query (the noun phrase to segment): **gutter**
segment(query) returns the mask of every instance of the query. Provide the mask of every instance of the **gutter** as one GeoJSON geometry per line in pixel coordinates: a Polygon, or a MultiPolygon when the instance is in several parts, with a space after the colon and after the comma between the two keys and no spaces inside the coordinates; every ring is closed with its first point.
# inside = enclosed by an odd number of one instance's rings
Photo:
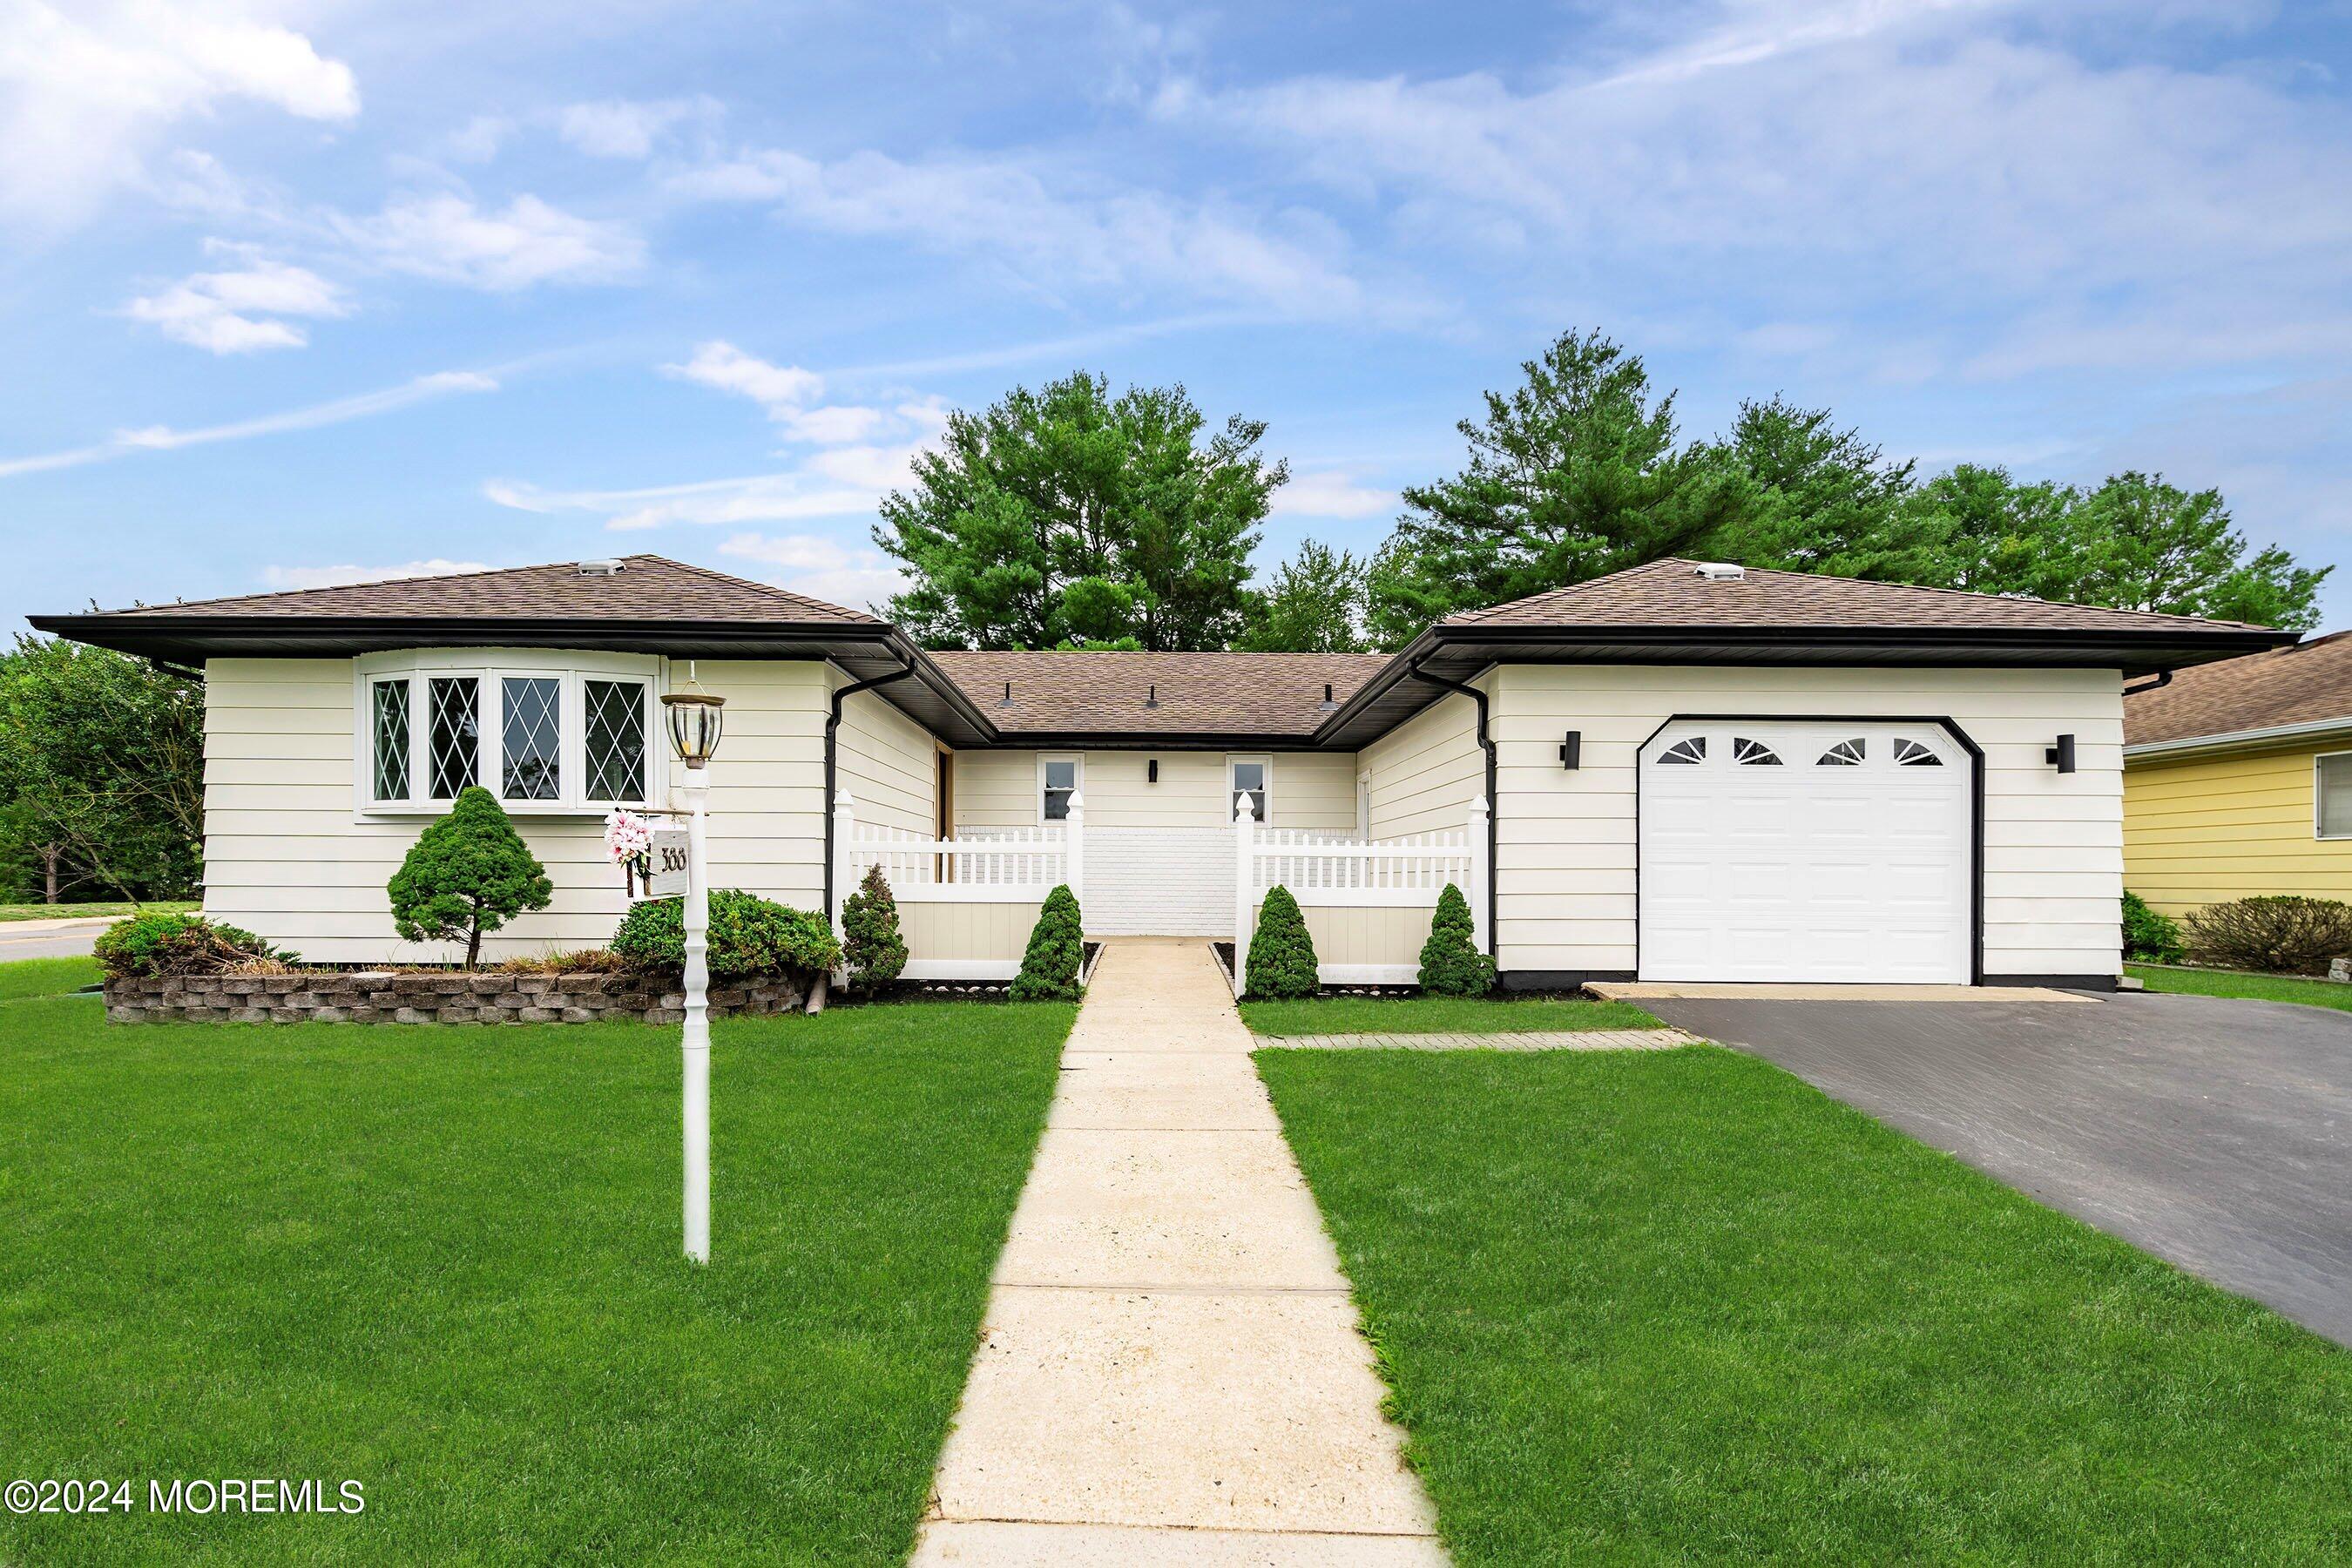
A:
{"type": "Polygon", "coordinates": [[[1486,693],[1475,687],[1423,672],[1418,659],[1406,669],[1406,676],[1472,699],[1476,708],[1476,739],[1485,754],[1485,788],[1488,809],[1486,857],[1487,877],[1486,922],[1488,957],[1496,956],[1499,942],[1497,888],[1499,880],[1497,858],[1499,807],[1496,793],[1498,778],[1497,746],[1489,734],[1489,701],[1486,693]]]}
{"type": "Polygon", "coordinates": [[[2352,713],[2338,717],[2240,731],[2126,745],[2121,752],[2126,761],[2224,751],[2352,731],[2352,713]]]}
{"type": "Polygon", "coordinates": [[[843,686],[833,693],[825,730],[824,759],[824,910],[829,922],[834,910],[835,853],[834,805],[836,794],[837,766],[837,731],[844,714],[844,705],[849,697],[901,680],[916,673],[915,660],[898,654],[905,662],[899,670],[843,686]]]}

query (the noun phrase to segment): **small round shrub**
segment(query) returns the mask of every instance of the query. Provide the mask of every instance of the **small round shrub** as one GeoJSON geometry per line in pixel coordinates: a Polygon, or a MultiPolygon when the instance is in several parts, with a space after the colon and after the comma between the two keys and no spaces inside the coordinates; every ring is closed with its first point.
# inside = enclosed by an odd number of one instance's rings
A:
{"type": "Polygon", "coordinates": [[[467,969],[478,966],[482,938],[522,912],[545,909],[552,900],[552,884],[493,795],[477,784],[461,790],[448,814],[425,827],[387,885],[395,930],[405,942],[463,942],[467,969]]]}
{"type": "Polygon", "coordinates": [[[2326,974],[2332,958],[2352,954],[2352,905],[2332,900],[2290,896],[2262,896],[2210,905],[2189,914],[2183,940],[2189,955],[2203,963],[2292,974],[2326,974]]]}
{"type": "Polygon", "coordinates": [[[2186,955],[2179,924],[2154,910],[2135,894],[2127,890],[2121,897],[2122,947],[2127,959],[2178,964],[2186,955]]]}
{"type": "Polygon", "coordinates": [[[128,917],[112,924],[96,939],[93,951],[107,978],[215,973],[262,962],[289,963],[295,958],[247,931],[190,913],[155,911],[128,917]]]}
{"type": "Polygon", "coordinates": [[[1020,971],[1010,988],[1012,1001],[1076,1001],[1084,994],[1078,980],[1083,962],[1082,918],[1078,901],[1066,885],[1057,885],[1046,898],[1032,931],[1020,971]]]}
{"type": "Polygon", "coordinates": [[[869,868],[857,889],[843,901],[843,956],[854,987],[870,994],[897,979],[908,963],[908,950],[901,933],[895,898],[878,865],[869,868]]]}
{"type": "MultiPolygon", "coordinates": [[[[824,917],[814,911],[793,909],[738,889],[714,889],[709,894],[709,918],[708,964],[713,980],[782,974],[803,981],[837,967],[841,952],[824,917]]],[[[683,970],[686,953],[682,899],[664,899],[635,903],[616,931],[609,950],[632,969],[676,974],[683,970]]]]}
{"type": "Polygon", "coordinates": [[[1431,932],[1420,955],[1419,981],[1425,994],[1440,995],[1475,996],[1486,994],[1495,984],[1496,970],[1492,958],[1477,950],[1474,918],[1465,900],[1456,886],[1449,882],[1443,890],[1433,914],[1431,932]]]}
{"type": "Polygon", "coordinates": [[[1297,998],[1314,996],[1319,992],[1318,966],[1312,938],[1296,898],[1279,884],[1265,893],[1245,966],[1245,995],[1254,998],[1297,998]]]}

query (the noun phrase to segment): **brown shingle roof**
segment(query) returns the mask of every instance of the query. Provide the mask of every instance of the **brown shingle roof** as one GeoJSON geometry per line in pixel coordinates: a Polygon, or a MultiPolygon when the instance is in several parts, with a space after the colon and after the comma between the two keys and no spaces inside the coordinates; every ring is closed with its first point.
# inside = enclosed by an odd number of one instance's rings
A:
{"type": "Polygon", "coordinates": [[[614,575],[583,575],[577,562],[305,589],[140,607],[113,614],[160,616],[476,617],[562,620],[660,620],[804,622],[874,625],[872,618],[805,595],[646,553],[624,557],[624,570],[614,575]]]}
{"type": "Polygon", "coordinates": [[[2234,631],[2262,630],[2245,623],[2128,611],[1752,568],[1740,581],[1710,581],[1696,575],[1695,561],[1670,558],[1496,606],[1447,616],[1444,626],[1645,626],[2009,629],[2028,632],[2234,631]]]}
{"type": "Polygon", "coordinates": [[[2125,702],[2125,743],[2137,745],[2339,720],[2352,727],[2352,633],[2340,632],[2291,647],[2254,654],[2178,671],[2167,686],[2127,696],[2125,702]]]}
{"type": "Polygon", "coordinates": [[[1336,702],[1343,702],[1388,660],[1380,654],[1313,654],[945,651],[932,656],[961,689],[1005,735],[1075,733],[1307,736],[1328,715],[1322,704],[1327,682],[1336,702]],[[1001,707],[1006,681],[1012,682],[1012,705],[1001,707]],[[1156,686],[1158,707],[1144,705],[1156,686]]]}

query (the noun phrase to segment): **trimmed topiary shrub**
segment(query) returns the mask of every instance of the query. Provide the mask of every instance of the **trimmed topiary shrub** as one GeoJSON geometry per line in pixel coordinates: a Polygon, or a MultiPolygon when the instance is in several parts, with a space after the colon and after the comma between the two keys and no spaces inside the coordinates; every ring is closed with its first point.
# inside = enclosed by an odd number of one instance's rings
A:
{"type": "Polygon", "coordinates": [[[1011,985],[1011,998],[1015,1001],[1076,1001],[1084,994],[1078,980],[1084,959],[1080,905],[1066,885],[1058,885],[1048,894],[1030,936],[1020,972],[1011,985]]]}
{"type": "Polygon", "coordinates": [[[1244,994],[1252,998],[1297,998],[1316,995],[1319,989],[1318,965],[1311,937],[1299,906],[1285,886],[1277,885],[1269,889],[1263,901],[1246,963],[1244,994]]]}
{"type": "Polygon", "coordinates": [[[1475,920],[1465,898],[1456,886],[1449,882],[1443,890],[1433,915],[1431,933],[1421,952],[1419,980],[1423,991],[1431,994],[1468,996],[1482,995],[1493,988],[1496,973],[1493,960],[1476,948],[1475,920]]]}
{"type": "Polygon", "coordinates": [[[908,950],[901,933],[895,898],[878,865],[869,868],[857,889],[843,902],[843,954],[853,987],[871,994],[898,978],[908,963],[908,950]]]}
{"type": "Polygon", "coordinates": [[[293,963],[295,955],[275,948],[249,931],[189,913],[156,911],[136,915],[116,921],[97,938],[93,951],[106,977],[115,978],[216,973],[260,963],[293,963]]]}
{"type": "MultiPolygon", "coordinates": [[[[791,908],[738,889],[712,889],[709,895],[710,921],[707,962],[713,980],[784,974],[804,984],[839,965],[842,954],[826,921],[818,912],[791,908]]],[[[610,951],[633,968],[674,974],[682,972],[686,957],[682,898],[636,902],[625,916],[610,944],[610,951]]]]}
{"type": "Polygon", "coordinates": [[[478,784],[460,791],[448,815],[428,825],[388,884],[394,928],[403,940],[464,942],[467,970],[478,966],[481,939],[522,912],[545,909],[551,900],[552,884],[494,796],[478,784]]]}
{"type": "Polygon", "coordinates": [[[2122,944],[2126,958],[2175,964],[2186,955],[2179,925],[2171,919],[2153,910],[2136,894],[2126,890],[2121,900],[2122,944]]]}
{"type": "Polygon", "coordinates": [[[2184,945],[2196,961],[2222,966],[2297,974],[2326,974],[2332,958],[2352,954],[2352,906],[2339,901],[2289,896],[2263,896],[2210,905],[2192,912],[2185,922],[2184,945]]]}

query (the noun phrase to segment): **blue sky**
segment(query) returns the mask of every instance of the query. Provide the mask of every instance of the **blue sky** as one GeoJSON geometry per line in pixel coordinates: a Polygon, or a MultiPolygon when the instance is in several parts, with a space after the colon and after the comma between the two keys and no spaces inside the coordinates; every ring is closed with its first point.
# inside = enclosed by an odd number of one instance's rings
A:
{"type": "MultiPolygon", "coordinates": [[[[1210,414],[1261,416],[1296,474],[1268,527],[1267,563],[1307,535],[1368,549],[1386,533],[1399,486],[1451,471],[1462,451],[1452,426],[1558,331],[1598,327],[1644,355],[1694,436],[1721,429],[1740,397],[1786,392],[1932,468],[1969,458],[2074,480],[2135,465],[2225,490],[2245,531],[2323,563],[2352,557],[2352,4],[1741,0],[1541,7],[499,4],[0,2],[0,518],[12,549],[0,614],[188,598],[418,570],[656,551],[863,605],[891,581],[866,538],[875,506],[943,413],[1083,365],[1122,382],[1184,382],[1210,414]]],[[[2352,624],[2351,572],[2331,586],[2327,624],[2352,624]]]]}

